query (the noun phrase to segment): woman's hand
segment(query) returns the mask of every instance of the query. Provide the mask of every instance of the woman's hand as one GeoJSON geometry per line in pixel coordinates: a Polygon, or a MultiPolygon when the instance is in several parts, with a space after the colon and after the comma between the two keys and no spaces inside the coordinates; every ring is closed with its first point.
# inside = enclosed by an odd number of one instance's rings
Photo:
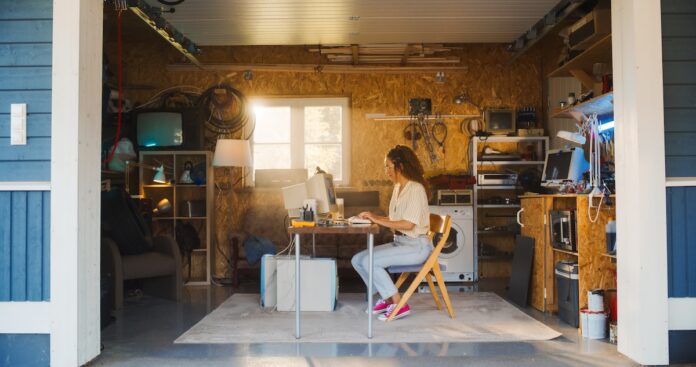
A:
{"type": "Polygon", "coordinates": [[[367,219],[373,221],[374,221],[374,214],[368,211],[366,211],[358,214],[357,216],[362,219],[367,219]]]}

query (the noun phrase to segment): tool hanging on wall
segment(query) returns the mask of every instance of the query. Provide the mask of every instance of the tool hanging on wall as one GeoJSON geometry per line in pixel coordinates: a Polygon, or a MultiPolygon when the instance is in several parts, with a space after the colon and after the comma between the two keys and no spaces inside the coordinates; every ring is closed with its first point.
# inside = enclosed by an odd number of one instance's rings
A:
{"type": "Polygon", "coordinates": [[[447,135],[447,128],[444,122],[444,120],[439,113],[437,116],[438,117],[435,121],[431,129],[432,136],[435,141],[439,146],[443,154],[445,153],[445,149],[444,145],[447,135]]]}
{"type": "Polygon", "coordinates": [[[434,150],[432,142],[432,138],[425,117],[425,115],[419,114],[416,119],[418,127],[420,130],[423,137],[423,140],[427,150],[431,163],[435,163],[438,161],[438,157],[434,150]]]}

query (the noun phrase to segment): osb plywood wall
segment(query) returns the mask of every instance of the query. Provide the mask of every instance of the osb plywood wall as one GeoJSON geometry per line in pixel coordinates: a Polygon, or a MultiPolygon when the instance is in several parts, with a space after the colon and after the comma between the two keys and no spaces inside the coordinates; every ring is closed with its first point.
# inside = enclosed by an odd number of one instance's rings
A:
{"type": "MultiPolygon", "coordinates": [[[[463,45],[459,51],[465,71],[446,72],[446,81],[441,84],[435,83],[435,71],[404,74],[371,73],[361,74],[343,74],[288,72],[253,72],[253,79],[245,80],[241,72],[167,71],[166,65],[181,62],[181,56],[165,43],[152,38],[147,41],[133,37],[125,40],[123,55],[124,74],[125,97],[137,104],[145,101],[164,88],[185,85],[193,85],[204,89],[221,82],[229,83],[250,97],[298,96],[348,96],[351,101],[351,114],[350,129],[352,145],[351,190],[380,190],[382,207],[386,208],[391,190],[383,171],[383,158],[387,150],[395,144],[408,144],[402,133],[406,121],[376,121],[366,118],[366,114],[407,115],[408,99],[416,97],[431,98],[434,112],[445,114],[477,114],[476,108],[467,104],[457,105],[452,102],[454,96],[464,91],[483,107],[510,107],[533,106],[541,111],[543,78],[539,53],[525,55],[514,63],[508,64],[509,55],[502,45],[463,45]]],[[[284,230],[282,200],[278,190],[237,189],[216,194],[216,238],[227,254],[227,233],[241,228],[272,239],[280,250],[288,244],[284,230]]],[[[323,63],[317,55],[308,53],[304,47],[206,47],[198,58],[204,63],[323,63]]],[[[422,145],[417,152],[428,171],[468,171],[467,142],[468,136],[460,130],[460,120],[446,120],[447,134],[444,151],[439,151],[440,163],[430,164],[422,145]]],[[[116,69],[116,45],[107,39],[105,50],[113,74],[116,69]]],[[[230,172],[237,178],[240,174],[239,169],[230,170],[218,168],[215,173],[217,182],[230,182],[230,172]]],[[[226,269],[224,261],[218,257],[217,273],[221,275],[226,269]]],[[[355,251],[365,246],[361,243],[357,243],[355,251]]]]}

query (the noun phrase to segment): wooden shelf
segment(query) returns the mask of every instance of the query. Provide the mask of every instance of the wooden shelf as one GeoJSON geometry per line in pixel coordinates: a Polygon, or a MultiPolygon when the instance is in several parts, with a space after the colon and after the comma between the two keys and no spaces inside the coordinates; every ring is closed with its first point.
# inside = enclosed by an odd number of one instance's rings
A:
{"type": "Polygon", "coordinates": [[[552,248],[552,251],[556,252],[563,253],[574,256],[578,256],[578,253],[576,252],[569,251],[561,249],[556,248],[552,248]]]}
{"type": "Polygon", "coordinates": [[[605,115],[613,112],[614,107],[613,102],[613,92],[609,92],[579,104],[554,113],[550,116],[553,118],[570,118],[581,122],[582,115],[589,115],[596,112],[598,116],[605,115]]]}
{"type": "Polygon", "coordinates": [[[522,187],[521,186],[511,185],[476,185],[477,190],[513,190],[522,189],[522,187]]]}
{"type": "Polygon", "coordinates": [[[479,208],[520,208],[520,205],[518,204],[481,204],[476,206],[479,208]]]}
{"type": "Polygon", "coordinates": [[[606,36],[574,58],[567,62],[563,65],[550,73],[547,77],[566,77],[573,76],[578,77],[572,72],[575,70],[580,70],[591,73],[594,63],[605,63],[611,65],[612,59],[612,48],[611,35],[606,36]]]}

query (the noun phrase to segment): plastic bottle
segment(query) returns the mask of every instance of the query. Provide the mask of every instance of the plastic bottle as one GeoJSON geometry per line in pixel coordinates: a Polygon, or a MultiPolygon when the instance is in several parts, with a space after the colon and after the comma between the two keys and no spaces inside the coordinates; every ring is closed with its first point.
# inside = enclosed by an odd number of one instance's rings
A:
{"type": "Polygon", "coordinates": [[[608,221],[605,227],[607,254],[616,254],[616,220],[612,219],[608,221]]]}

